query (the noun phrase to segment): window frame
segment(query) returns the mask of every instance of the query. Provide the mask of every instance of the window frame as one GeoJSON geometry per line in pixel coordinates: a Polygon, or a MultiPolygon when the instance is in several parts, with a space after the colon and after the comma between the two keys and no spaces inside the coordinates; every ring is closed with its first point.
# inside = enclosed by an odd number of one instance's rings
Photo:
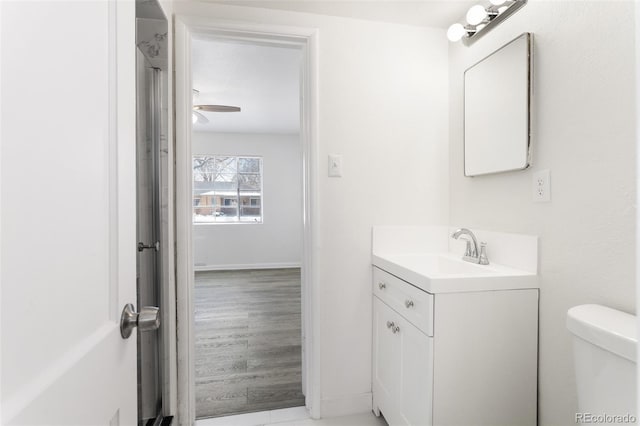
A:
{"type": "Polygon", "coordinates": [[[232,196],[227,194],[220,196],[220,204],[202,204],[200,198],[197,206],[192,201],[192,225],[196,226],[203,225],[235,225],[239,224],[248,225],[259,225],[264,224],[264,157],[259,155],[238,155],[216,154],[192,154],[192,164],[191,168],[192,174],[191,180],[192,184],[192,199],[196,200],[195,187],[195,173],[193,165],[194,159],[199,158],[208,157],[213,159],[218,158],[235,158],[235,173],[220,173],[226,175],[233,176],[236,183],[236,195],[232,196]],[[213,216],[214,221],[196,221],[196,207],[210,207],[214,209],[217,207],[224,207],[227,200],[235,200],[235,204],[232,202],[227,206],[236,208],[235,220],[231,221],[226,220],[220,221],[214,220],[220,215],[215,215],[215,210],[212,215],[199,215],[202,216],[213,216]],[[242,191],[240,188],[240,175],[258,175],[260,180],[260,187],[258,191],[260,195],[242,195],[242,191]],[[243,196],[249,198],[249,203],[246,207],[254,209],[259,208],[260,213],[259,220],[241,220],[242,200],[243,196]],[[257,159],[259,162],[259,172],[240,172],[239,167],[240,159],[257,159]],[[250,203],[254,199],[258,199],[259,202],[257,206],[250,203]]]}

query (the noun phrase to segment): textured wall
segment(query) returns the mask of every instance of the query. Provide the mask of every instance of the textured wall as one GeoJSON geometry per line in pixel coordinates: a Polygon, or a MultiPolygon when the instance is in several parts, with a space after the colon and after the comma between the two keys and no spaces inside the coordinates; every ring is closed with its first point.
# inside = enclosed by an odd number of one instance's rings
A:
{"type": "MultiPolygon", "coordinates": [[[[539,415],[541,425],[566,425],[575,423],[576,400],[571,341],[565,326],[566,311],[571,306],[586,303],[599,303],[630,312],[634,312],[635,150],[634,5],[631,1],[611,2],[550,2],[534,0],[471,47],[450,44],[450,223],[478,228],[540,235],[540,330],[539,415]],[[466,68],[525,31],[534,32],[533,164],[530,170],[471,178],[463,177],[463,128],[462,117],[463,73],[466,68]],[[532,203],[532,172],[550,168],[552,199],[551,203],[532,203]]],[[[500,117],[496,117],[495,126],[500,126],[500,117]]]]}
{"type": "Polygon", "coordinates": [[[245,223],[197,224],[193,225],[194,261],[196,269],[206,269],[282,267],[298,266],[301,262],[303,217],[302,208],[302,162],[301,145],[299,135],[255,134],[228,134],[205,132],[194,132],[192,138],[193,154],[261,156],[263,161],[263,222],[259,224],[245,223]]]}
{"type": "Polygon", "coordinates": [[[448,171],[447,44],[444,30],[438,30],[344,18],[253,8],[175,2],[175,13],[215,17],[219,19],[318,29],[319,132],[318,161],[318,260],[321,313],[321,381],[323,405],[333,412],[371,409],[371,226],[378,224],[446,224],[448,215],[448,171]],[[343,154],[344,174],[342,178],[327,178],[327,157],[329,153],[343,154]]]}

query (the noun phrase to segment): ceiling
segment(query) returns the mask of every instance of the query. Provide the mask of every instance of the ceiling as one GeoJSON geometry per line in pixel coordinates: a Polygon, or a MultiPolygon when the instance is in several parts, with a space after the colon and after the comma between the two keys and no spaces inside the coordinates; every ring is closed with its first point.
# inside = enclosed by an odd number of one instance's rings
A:
{"type": "MultiPolygon", "coordinates": [[[[206,124],[194,123],[194,130],[226,133],[299,133],[299,80],[301,52],[294,48],[249,44],[227,40],[195,39],[192,44],[193,72],[193,85],[200,93],[194,104],[210,104],[240,106],[243,110],[238,113],[203,113],[210,121],[206,124]]],[[[469,7],[479,1],[459,0],[237,0],[203,0],[213,3],[230,4],[240,6],[285,10],[411,25],[434,27],[445,29],[455,22],[461,21],[469,7]]]]}
{"type": "Polygon", "coordinates": [[[298,133],[300,117],[299,108],[300,69],[301,51],[296,48],[279,47],[241,43],[232,41],[194,40],[192,44],[192,52],[193,88],[200,92],[193,104],[212,104],[237,106],[241,107],[241,112],[222,113],[218,112],[202,112],[210,121],[206,124],[194,123],[194,130],[227,133],[298,133]]]}
{"type": "Polygon", "coordinates": [[[328,0],[204,0],[209,2],[216,3],[284,10],[345,17],[410,25],[434,27],[445,29],[455,22],[461,21],[469,7],[482,1],[480,0],[328,0]]]}

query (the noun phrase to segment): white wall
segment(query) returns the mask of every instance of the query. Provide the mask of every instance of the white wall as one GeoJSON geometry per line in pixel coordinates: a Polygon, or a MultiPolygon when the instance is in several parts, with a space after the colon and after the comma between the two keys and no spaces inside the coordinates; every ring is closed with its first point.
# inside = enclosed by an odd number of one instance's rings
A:
{"type": "Polygon", "coordinates": [[[599,303],[630,312],[634,312],[635,149],[634,10],[633,2],[554,2],[530,1],[526,6],[471,47],[450,44],[450,155],[451,223],[469,227],[540,235],[540,355],[539,424],[564,425],[574,423],[577,407],[570,337],[565,326],[566,311],[571,306],[586,303],[599,303]],[[462,122],[463,70],[525,31],[534,32],[533,165],[529,170],[467,179],[463,175],[463,126],[462,122]],[[531,201],[532,171],[550,168],[552,202],[537,204],[531,201]]]}
{"type": "Polygon", "coordinates": [[[194,263],[196,270],[263,268],[268,267],[293,267],[301,265],[303,215],[302,210],[302,159],[300,137],[296,134],[253,134],[192,132],[192,149],[193,155],[205,154],[263,156],[263,224],[243,223],[194,224],[193,229],[194,253],[194,263]]]}
{"type": "MultiPolygon", "coordinates": [[[[640,305],[640,251],[637,249],[640,244],[640,230],[638,226],[640,222],[640,212],[636,207],[636,246],[635,255],[636,275],[635,279],[636,287],[636,307],[640,305]]],[[[637,24],[640,23],[640,8],[636,4],[635,13],[635,21],[636,25],[635,32],[635,52],[636,68],[640,63],[640,26],[637,24]]],[[[637,171],[640,170],[640,154],[639,150],[640,144],[640,120],[636,120],[636,175],[637,180],[637,171]]],[[[638,111],[638,105],[640,105],[640,73],[635,72],[636,80],[635,94],[636,104],[636,111],[638,111]]],[[[640,370],[636,369],[636,406],[640,408],[640,370]]],[[[637,329],[636,333],[640,341],[640,316],[637,316],[636,325],[637,329]]],[[[640,201],[640,186],[636,185],[636,194],[635,199],[640,201]]]]}
{"type": "Polygon", "coordinates": [[[319,130],[318,247],[318,267],[321,289],[321,383],[324,415],[352,411],[368,411],[371,407],[371,226],[377,224],[446,224],[448,216],[448,169],[447,44],[445,31],[360,20],[282,11],[207,4],[189,4],[175,2],[175,13],[229,20],[318,29],[319,130]],[[328,178],[326,174],[328,153],[344,155],[344,174],[342,178],[328,178]]]}

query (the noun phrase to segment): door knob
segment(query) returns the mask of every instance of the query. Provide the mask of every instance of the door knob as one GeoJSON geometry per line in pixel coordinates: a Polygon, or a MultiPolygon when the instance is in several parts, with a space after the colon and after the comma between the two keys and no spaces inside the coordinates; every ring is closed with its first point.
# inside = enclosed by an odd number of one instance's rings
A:
{"type": "Polygon", "coordinates": [[[134,328],[137,326],[140,332],[152,331],[158,329],[160,324],[159,308],[150,306],[142,307],[139,313],[134,311],[136,310],[132,304],[126,304],[122,312],[120,326],[121,336],[125,339],[129,338],[134,328]]]}

